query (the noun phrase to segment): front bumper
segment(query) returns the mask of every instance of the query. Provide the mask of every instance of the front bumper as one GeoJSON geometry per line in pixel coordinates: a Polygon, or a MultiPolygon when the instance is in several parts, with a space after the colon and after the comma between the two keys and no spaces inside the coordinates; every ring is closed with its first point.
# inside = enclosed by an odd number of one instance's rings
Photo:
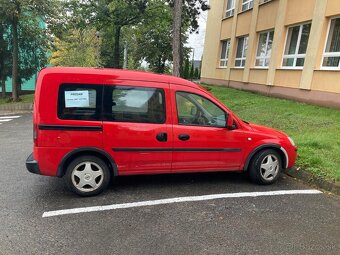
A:
{"type": "Polygon", "coordinates": [[[26,160],[26,167],[29,172],[36,174],[41,174],[40,171],[38,162],[34,159],[33,154],[32,152],[26,160]]]}

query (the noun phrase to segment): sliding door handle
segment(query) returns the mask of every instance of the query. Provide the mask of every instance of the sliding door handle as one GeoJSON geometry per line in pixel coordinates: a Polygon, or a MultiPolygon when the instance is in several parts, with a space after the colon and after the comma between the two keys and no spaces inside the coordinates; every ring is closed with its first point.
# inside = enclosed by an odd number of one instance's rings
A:
{"type": "Polygon", "coordinates": [[[191,137],[187,134],[180,134],[178,137],[180,140],[185,141],[189,140],[190,138],[191,137]]]}

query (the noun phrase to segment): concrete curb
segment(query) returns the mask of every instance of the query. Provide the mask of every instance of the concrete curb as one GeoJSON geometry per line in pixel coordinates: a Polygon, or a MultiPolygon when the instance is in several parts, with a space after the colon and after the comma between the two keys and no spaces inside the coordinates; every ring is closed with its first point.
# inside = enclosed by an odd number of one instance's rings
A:
{"type": "Polygon", "coordinates": [[[317,177],[310,173],[304,170],[294,167],[290,169],[285,169],[283,172],[289,176],[303,181],[304,182],[317,186],[319,188],[332,193],[340,196],[340,182],[334,182],[328,181],[320,177],[317,177]]]}
{"type": "Polygon", "coordinates": [[[32,111],[33,109],[33,104],[31,103],[8,103],[10,104],[6,104],[0,105],[0,113],[13,112],[21,112],[32,111]]]}

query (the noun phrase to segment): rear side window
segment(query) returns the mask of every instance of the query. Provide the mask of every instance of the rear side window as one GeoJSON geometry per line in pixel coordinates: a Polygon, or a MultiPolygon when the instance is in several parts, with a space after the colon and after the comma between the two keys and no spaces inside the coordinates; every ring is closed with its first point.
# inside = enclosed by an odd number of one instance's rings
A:
{"type": "Polygon", "coordinates": [[[165,123],[166,118],[165,109],[165,97],[163,89],[153,88],[136,87],[122,86],[105,86],[104,107],[104,112],[105,120],[109,121],[122,122],[149,123],[156,123],[158,124],[165,123]]]}
{"type": "Polygon", "coordinates": [[[59,87],[58,106],[58,116],[60,119],[81,120],[100,120],[101,110],[101,102],[103,86],[96,85],[76,84],[64,84],[59,87]]]}

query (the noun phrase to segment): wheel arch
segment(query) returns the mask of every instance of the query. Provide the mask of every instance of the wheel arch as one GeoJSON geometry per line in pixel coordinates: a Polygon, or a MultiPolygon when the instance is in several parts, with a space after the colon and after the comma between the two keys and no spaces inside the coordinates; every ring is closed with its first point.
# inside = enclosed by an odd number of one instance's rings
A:
{"type": "Polygon", "coordinates": [[[281,146],[277,144],[264,144],[257,147],[250,152],[245,162],[245,164],[243,170],[244,172],[248,171],[248,168],[253,158],[257,153],[266,149],[272,149],[276,151],[280,156],[282,161],[282,166],[283,168],[287,168],[288,162],[288,155],[285,149],[281,146]]]}
{"type": "Polygon", "coordinates": [[[67,166],[76,158],[80,156],[87,155],[96,156],[101,159],[106,163],[113,174],[113,176],[117,176],[118,175],[118,171],[116,163],[108,153],[101,149],[93,147],[83,147],[71,151],[64,156],[60,163],[58,167],[56,176],[58,177],[62,177],[65,175],[67,166]]]}

